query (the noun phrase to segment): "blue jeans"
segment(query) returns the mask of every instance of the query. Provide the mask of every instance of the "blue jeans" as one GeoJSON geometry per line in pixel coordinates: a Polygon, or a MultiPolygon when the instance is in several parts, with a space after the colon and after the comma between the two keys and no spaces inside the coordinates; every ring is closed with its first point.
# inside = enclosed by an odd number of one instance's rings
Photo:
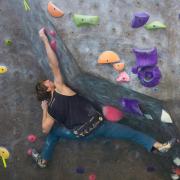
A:
{"type": "Polygon", "coordinates": [[[52,156],[55,146],[60,138],[65,139],[69,139],[74,140],[72,139],[83,140],[89,140],[101,137],[102,138],[118,139],[122,139],[129,140],[135,143],[139,144],[143,146],[150,152],[156,140],[142,133],[127,126],[117,123],[113,123],[108,121],[104,121],[101,125],[96,128],[92,133],[87,136],[78,138],[69,130],[66,128],[61,126],[55,125],[50,132],[47,137],[41,154],[42,158],[46,160],[50,160],[52,156]]]}

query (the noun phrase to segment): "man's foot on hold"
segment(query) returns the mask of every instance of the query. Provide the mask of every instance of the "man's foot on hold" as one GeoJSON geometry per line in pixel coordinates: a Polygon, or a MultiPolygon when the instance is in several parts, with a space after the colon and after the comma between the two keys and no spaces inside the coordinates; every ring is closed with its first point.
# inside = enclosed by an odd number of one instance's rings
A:
{"type": "Polygon", "coordinates": [[[47,162],[46,161],[42,159],[41,155],[34,149],[32,149],[32,158],[36,161],[37,165],[41,168],[46,168],[47,166],[47,162]]]}
{"type": "Polygon", "coordinates": [[[157,149],[159,152],[163,153],[167,152],[176,144],[177,140],[176,138],[173,138],[167,142],[162,144],[162,146],[157,149]]]}

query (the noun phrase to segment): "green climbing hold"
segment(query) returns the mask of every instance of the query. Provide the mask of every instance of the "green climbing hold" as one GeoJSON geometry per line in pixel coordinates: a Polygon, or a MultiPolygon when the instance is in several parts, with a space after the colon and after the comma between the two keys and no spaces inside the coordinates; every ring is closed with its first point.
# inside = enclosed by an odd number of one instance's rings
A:
{"type": "Polygon", "coordinates": [[[12,44],[12,40],[8,39],[6,39],[5,38],[4,43],[6,46],[11,46],[12,44]]]}
{"type": "Polygon", "coordinates": [[[97,25],[99,22],[99,16],[90,16],[84,15],[74,14],[73,19],[74,23],[79,27],[82,26],[97,25]]]}
{"type": "Polygon", "coordinates": [[[24,7],[25,11],[30,11],[30,7],[29,2],[28,0],[23,0],[24,7]]]}
{"type": "Polygon", "coordinates": [[[144,27],[148,30],[162,29],[165,29],[166,27],[167,26],[159,21],[154,21],[150,23],[145,25],[144,27]]]}

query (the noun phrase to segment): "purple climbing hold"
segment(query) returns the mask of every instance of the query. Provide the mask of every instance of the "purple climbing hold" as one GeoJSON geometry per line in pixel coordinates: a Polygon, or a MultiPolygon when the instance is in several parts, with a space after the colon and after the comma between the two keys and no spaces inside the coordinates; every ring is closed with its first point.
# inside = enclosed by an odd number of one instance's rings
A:
{"type": "Polygon", "coordinates": [[[148,172],[154,172],[156,170],[155,167],[151,166],[148,166],[147,169],[148,172]]]}
{"type": "Polygon", "coordinates": [[[140,80],[140,82],[143,86],[148,87],[154,87],[159,84],[161,77],[161,73],[158,67],[156,66],[152,67],[143,67],[138,73],[138,77],[140,80]]]}
{"type": "Polygon", "coordinates": [[[76,167],[76,171],[78,174],[82,174],[85,173],[85,169],[82,167],[78,167],[77,169],[76,167]]]}
{"type": "Polygon", "coordinates": [[[133,28],[137,28],[142,26],[147,23],[148,20],[150,16],[148,13],[144,12],[137,12],[139,13],[135,13],[131,23],[131,27],[133,28]]]}
{"type": "Polygon", "coordinates": [[[126,112],[142,116],[143,114],[139,106],[139,101],[135,99],[121,98],[120,100],[120,104],[125,112],[126,112]]]}
{"type": "Polygon", "coordinates": [[[133,52],[135,53],[136,59],[136,66],[132,68],[132,72],[135,74],[137,74],[139,70],[139,68],[145,67],[148,66],[155,66],[157,63],[158,56],[157,53],[157,48],[147,49],[143,49],[133,48],[133,52]]]}

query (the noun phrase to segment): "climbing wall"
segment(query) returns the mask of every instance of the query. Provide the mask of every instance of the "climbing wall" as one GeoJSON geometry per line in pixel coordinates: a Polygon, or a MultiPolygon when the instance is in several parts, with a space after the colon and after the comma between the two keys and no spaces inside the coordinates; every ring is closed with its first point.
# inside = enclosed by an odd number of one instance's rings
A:
{"type": "MultiPolygon", "coordinates": [[[[6,180],[17,179],[54,179],[72,180],[89,179],[94,175],[100,180],[113,179],[117,180],[122,179],[169,179],[174,158],[179,156],[179,146],[175,147],[170,153],[163,157],[156,155],[149,154],[136,145],[121,141],[112,141],[105,140],[86,143],[61,141],[56,149],[53,160],[47,170],[39,171],[28,155],[30,148],[35,147],[39,150],[46,137],[41,132],[41,110],[40,105],[35,98],[34,86],[37,81],[46,78],[52,78],[43,46],[38,37],[38,30],[42,27],[56,31],[57,53],[65,80],[71,87],[94,102],[99,107],[106,105],[113,105],[123,110],[120,98],[137,99],[143,113],[150,114],[152,119],[129,112],[125,112],[126,119],[121,122],[147,133],[162,141],[166,140],[171,137],[179,137],[180,124],[179,120],[179,80],[179,41],[180,35],[178,29],[180,25],[179,15],[180,3],[176,1],[142,1],[90,0],[86,1],[80,0],[53,1],[62,11],[59,18],[52,17],[47,10],[48,0],[40,0],[36,2],[30,1],[23,4],[23,0],[13,1],[14,0],[0,1],[0,13],[1,17],[0,26],[0,74],[1,82],[0,91],[1,102],[0,115],[0,146],[6,147],[10,154],[9,158],[0,162],[0,179],[6,180]],[[140,82],[136,74],[131,73],[136,63],[136,58],[132,48],[145,49],[151,49],[157,47],[158,60],[157,64],[162,76],[158,85],[151,88],[144,87],[140,82]],[[112,63],[108,64],[98,64],[98,58],[103,51],[113,51],[120,57],[120,62],[125,64],[125,71],[129,77],[129,82],[116,82],[119,74],[113,67],[112,63]],[[147,30],[142,26],[138,28],[131,28],[131,22],[136,12],[147,12],[150,16],[147,24],[156,21],[162,22],[167,28],[155,30],[147,30]],[[78,27],[75,22],[81,21],[83,17],[79,20],[73,20],[74,14],[97,16],[94,20],[90,20],[93,25],[78,27]],[[162,109],[169,113],[174,123],[161,122],[162,109]],[[33,140],[34,136],[38,138],[33,140]]],[[[4,150],[0,149],[1,158],[4,150]]]]}

